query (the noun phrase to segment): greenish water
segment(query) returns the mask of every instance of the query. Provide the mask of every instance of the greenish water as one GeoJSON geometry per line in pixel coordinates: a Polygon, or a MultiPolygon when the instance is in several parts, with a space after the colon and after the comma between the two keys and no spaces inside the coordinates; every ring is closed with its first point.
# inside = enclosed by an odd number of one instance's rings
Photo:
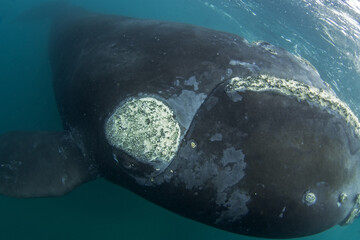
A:
{"type": "MultiPolygon", "coordinates": [[[[183,0],[124,0],[120,1],[76,0],[72,1],[94,11],[139,17],[185,22],[236,33],[251,41],[264,40],[283,47],[309,60],[319,71],[323,79],[329,83],[341,98],[345,100],[359,117],[358,106],[360,102],[359,67],[359,18],[357,5],[348,1],[341,1],[333,3],[329,1],[265,1],[225,0],[221,1],[183,0]],[[340,18],[338,13],[348,14],[340,18]],[[352,9],[345,4],[352,3],[352,9]]],[[[18,199],[0,196],[0,240],[21,239],[174,239],[256,239],[226,232],[183,218],[146,201],[126,190],[103,180],[97,180],[82,186],[62,198],[18,199]]],[[[47,35],[50,27],[48,22],[22,23],[15,21],[17,15],[42,0],[1,0],[0,8],[0,132],[18,129],[33,130],[48,130],[61,129],[61,123],[57,111],[51,83],[51,75],[47,52],[47,35]]],[[[302,239],[310,240],[360,239],[360,220],[347,227],[335,227],[323,233],[302,239]]]]}

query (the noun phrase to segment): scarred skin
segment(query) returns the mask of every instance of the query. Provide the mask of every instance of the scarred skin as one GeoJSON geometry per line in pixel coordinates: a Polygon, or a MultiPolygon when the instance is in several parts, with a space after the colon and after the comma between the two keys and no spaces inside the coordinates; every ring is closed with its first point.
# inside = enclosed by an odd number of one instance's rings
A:
{"type": "Polygon", "coordinates": [[[360,204],[358,119],[321,79],[318,73],[308,62],[264,41],[250,44],[238,36],[192,25],[90,13],[69,6],[61,8],[54,16],[49,46],[55,93],[65,132],[14,132],[0,136],[0,193],[17,197],[61,196],[84,182],[101,177],[128,189],[153,202],[181,215],[227,231],[259,237],[280,238],[298,237],[318,233],[335,225],[351,222],[360,204]],[[295,94],[285,94],[291,87],[268,88],[232,87],[234,81],[260,79],[266,84],[271,77],[290,83],[294,80],[316,95],[302,94],[310,97],[301,99],[295,94]],[[322,97],[316,90],[325,92],[346,108],[341,110],[320,104],[322,97]],[[140,137],[150,132],[154,138],[140,137]],[[346,116],[352,115],[352,123],[346,116]],[[112,131],[108,126],[117,126],[112,131]]]}

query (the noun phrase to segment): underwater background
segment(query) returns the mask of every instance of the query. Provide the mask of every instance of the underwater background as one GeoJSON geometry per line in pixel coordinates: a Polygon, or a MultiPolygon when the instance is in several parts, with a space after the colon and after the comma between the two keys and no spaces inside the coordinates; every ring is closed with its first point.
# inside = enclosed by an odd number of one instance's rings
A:
{"type": "MultiPolygon", "coordinates": [[[[71,0],[70,2],[94,11],[136,17],[157,19],[189,23],[238,34],[249,41],[263,40],[281,47],[310,61],[318,70],[323,80],[328,82],[341,99],[349,105],[359,118],[360,111],[360,2],[356,0],[328,1],[322,0],[140,0],[71,0]]],[[[153,204],[118,186],[100,179],[83,185],[61,198],[19,199],[0,196],[0,240],[23,239],[100,239],[104,240],[113,239],[224,239],[258,239],[225,232],[179,216],[153,204]]],[[[27,23],[21,22],[16,19],[22,12],[44,1],[36,0],[0,0],[0,133],[12,130],[61,130],[61,123],[54,99],[47,47],[50,22],[44,21],[27,23]]],[[[301,239],[310,240],[360,239],[360,219],[351,225],[344,227],[337,226],[325,232],[301,239]]]]}

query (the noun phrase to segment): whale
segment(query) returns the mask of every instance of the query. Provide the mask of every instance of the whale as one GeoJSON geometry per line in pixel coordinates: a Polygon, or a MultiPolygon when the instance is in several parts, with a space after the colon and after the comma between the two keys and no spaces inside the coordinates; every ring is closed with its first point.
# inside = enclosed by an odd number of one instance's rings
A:
{"type": "Polygon", "coordinates": [[[262,41],[250,42],[234,34],[183,23],[143,19],[91,12],[62,2],[42,4],[23,14],[22,19],[38,19],[47,18],[52,22],[49,37],[49,57],[52,72],[54,92],[64,131],[11,131],[0,135],[0,194],[17,198],[56,197],[63,196],[82,184],[99,178],[103,178],[181,216],[227,231],[244,235],[269,238],[291,238],[316,234],[334,226],[351,224],[360,214],[360,124],[357,117],[345,102],[341,100],[308,61],[281,48],[262,41]]]}

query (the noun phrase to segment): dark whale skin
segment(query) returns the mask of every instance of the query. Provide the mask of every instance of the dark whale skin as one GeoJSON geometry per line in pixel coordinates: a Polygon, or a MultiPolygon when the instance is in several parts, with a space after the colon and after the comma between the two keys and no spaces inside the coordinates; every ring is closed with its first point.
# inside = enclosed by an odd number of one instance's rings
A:
{"type": "MultiPolygon", "coordinates": [[[[271,238],[287,238],[305,236],[320,232],[338,224],[345,224],[352,221],[359,206],[359,146],[358,121],[346,107],[337,107],[338,100],[329,86],[322,81],[316,70],[304,60],[265,42],[248,43],[237,35],[185,24],[90,13],[77,10],[66,18],[54,18],[49,43],[50,59],[53,72],[54,89],[59,111],[63,120],[64,132],[56,134],[47,132],[37,133],[14,132],[1,137],[0,160],[0,179],[7,179],[0,186],[0,193],[18,197],[56,196],[64,194],[84,182],[101,177],[128,189],[153,202],[181,215],[224,230],[246,235],[271,238]],[[166,155],[170,160],[157,159],[153,161],[137,157],[139,147],[130,142],[130,148],[114,146],[109,137],[106,126],[117,109],[136,99],[155,99],[171,110],[171,118],[180,128],[175,155],[166,155]],[[47,156],[54,156],[54,165],[43,163],[47,159],[39,159],[39,171],[46,167],[49,173],[36,179],[29,174],[30,164],[13,167],[19,158],[28,162],[42,155],[47,148],[47,156]],[[257,88],[253,86],[241,87],[235,84],[259,79],[266,84],[273,79],[286,85],[257,88]],[[336,99],[335,103],[327,104],[328,98],[303,92],[297,93],[298,89],[317,89],[336,99]],[[17,153],[19,148],[31,150],[35,139],[44,145],[25,158],[17,153]],[[60,147],[53,149],[43,143],[48,138],[60,147]],[[49,180],[52,176],[63,180],[61,185],[49,180]],[[287,83],[298,85],[287,94],[287,83]],[[56,175],[60,169],[66,173],[66,178],[56,175]],[[19,187],[19,179],[26,182],[19,187]],[[57,150],[64,146],[63,153],[57,150]]],[[[165,140],[159,138],[159,146],[165,140]]],[[[151,143],[150,148],[157,146],[151,143]]]]}

